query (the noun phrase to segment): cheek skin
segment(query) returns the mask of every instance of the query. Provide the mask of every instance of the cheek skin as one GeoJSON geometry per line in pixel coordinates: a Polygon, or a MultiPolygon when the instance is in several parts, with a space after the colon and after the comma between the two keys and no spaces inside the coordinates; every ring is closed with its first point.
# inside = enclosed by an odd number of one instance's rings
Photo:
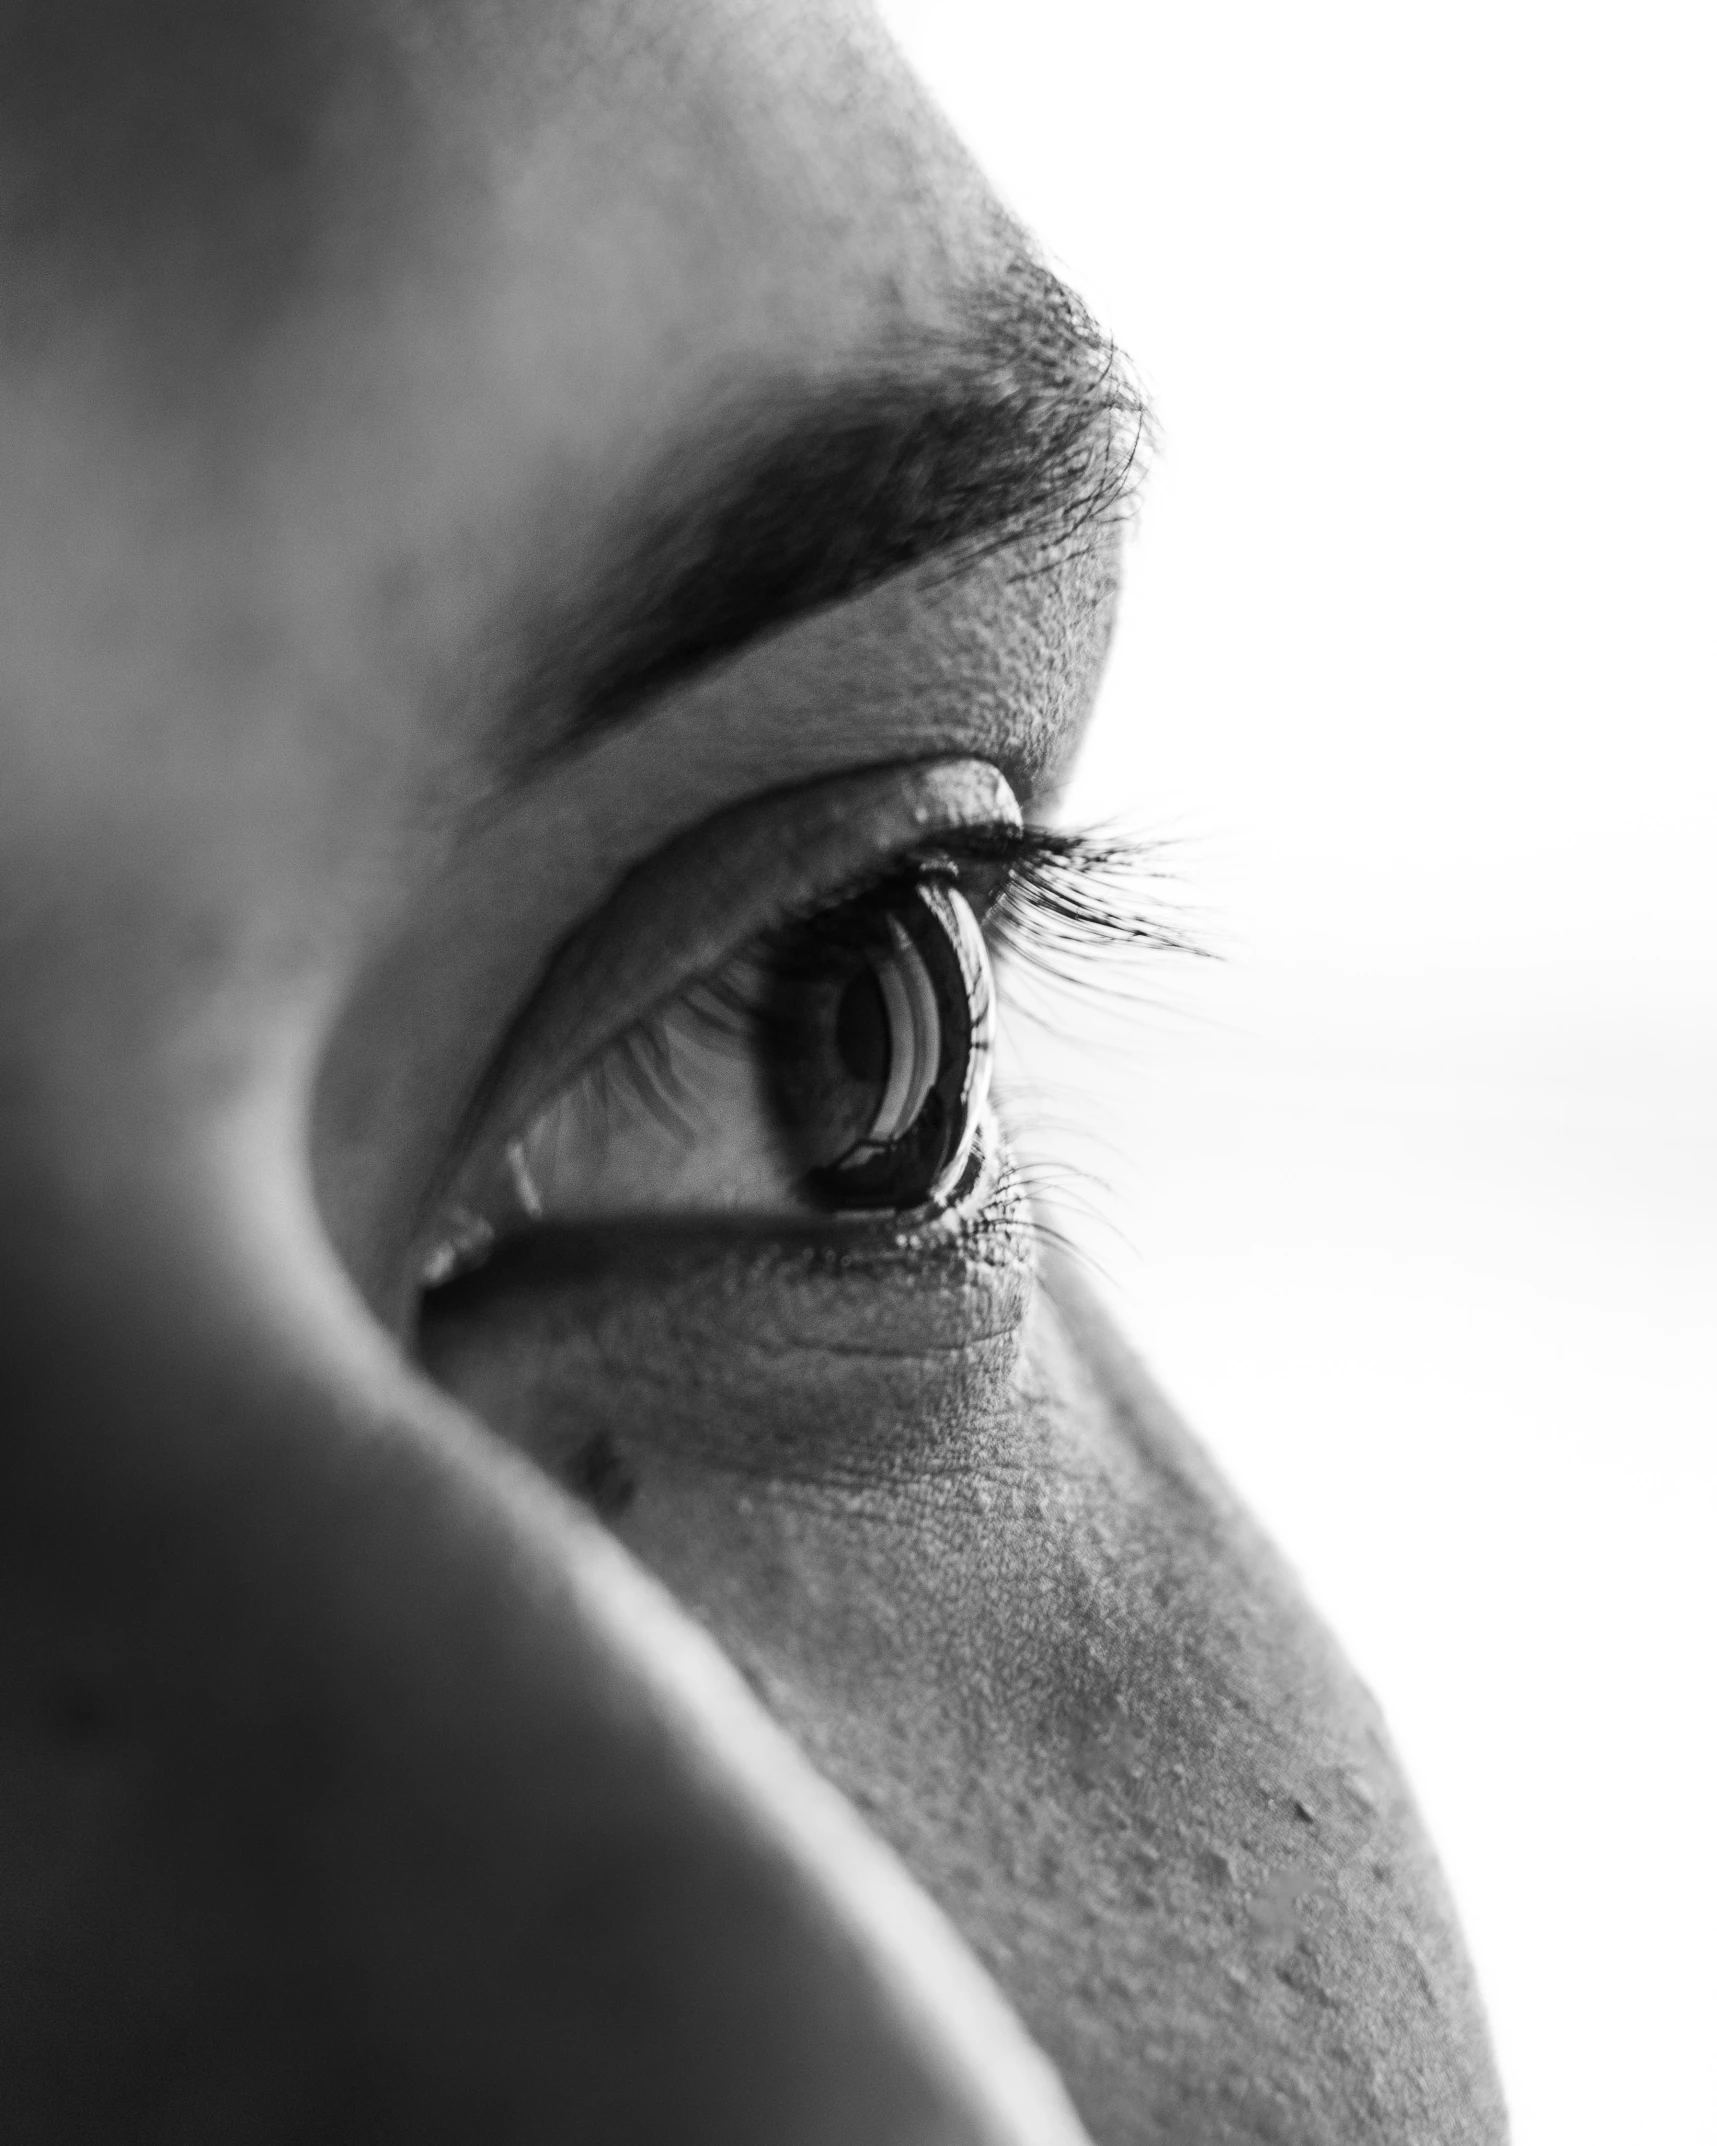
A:
{"type": "Polygon", "coordinates": [[[1476,2000],[1440,1880],[1369,1697],[1347,1669],[1283,1568],[1067,1273],[1034,1290],[1029,1229],[1018,1213],[977,1236],[909,1256],[736,1255],[731,1245],[593,1258],[546,1251],[436,1309],[422,1337],[433,1374],[591,1502],[715,1635],[805,1750],[891,1844],[974,1946],[1053,2060],[1101,2146],[1147,2141],[1500,2141],[1505,2128],[1476,2000]]]}

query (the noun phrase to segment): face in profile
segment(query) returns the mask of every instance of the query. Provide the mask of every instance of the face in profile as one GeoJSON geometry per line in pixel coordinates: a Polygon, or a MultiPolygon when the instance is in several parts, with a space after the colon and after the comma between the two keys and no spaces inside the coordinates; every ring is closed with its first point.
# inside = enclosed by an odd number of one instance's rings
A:
{"type": "Polygon", "coordinates": [[[987,192],[863,11],[832,0],[302,0],[275,6],[22,1],[0,15],[0,839],[5,1417],[0,2075],[13,2140],[1001,2142],[1499,2141],[1502,2116],[1458,1934],[1375,1710],[1275,1558],[1036,1226],[991,1060],[1018,948],[1093,917],[1101,855],[1057,828],[1054,807],[1100,679],[1141,412],[1105,339],[987,192]]]}

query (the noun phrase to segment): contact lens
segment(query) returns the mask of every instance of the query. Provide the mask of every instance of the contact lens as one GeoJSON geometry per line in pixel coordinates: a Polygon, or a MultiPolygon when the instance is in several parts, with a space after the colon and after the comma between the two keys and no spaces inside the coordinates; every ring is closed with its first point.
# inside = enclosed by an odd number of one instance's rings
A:
{"type": "Polygon", "coordinates": [[[778,941],[768,958],[761,1021],[774,1117],[803,1190],[816,1205],[830,1211],[907,1210],[933,1200],[957,1182],[971,1151],[989,1086],[993,1027],[993,991],[984,939],[970,908],[955,886],[902,878],[821,914],[778,941]]]}

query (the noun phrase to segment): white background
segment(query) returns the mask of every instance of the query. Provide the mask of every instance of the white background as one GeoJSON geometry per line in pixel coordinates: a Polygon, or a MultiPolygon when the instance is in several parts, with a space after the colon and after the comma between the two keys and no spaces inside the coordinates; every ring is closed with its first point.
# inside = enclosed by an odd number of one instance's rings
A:
{"type": "Polygon", "coordinates": [[[1629,0],[1129,4],[1129,0],[892,0],[896,33],[994,179],[1138,360],[1166,443],[1148,491],[1122,633],[1074,817],[1113,814],[1178,839],[1177,866],[1225,962],[1170,979],[1120,1051],[1095,1054],[1102,1209],[1126,1229],[1089,1238],[1151,1360],[1291,1555],[1384,1702],[1452,1878],[1489,2003],[1519,2146],[1717,2141],[1712,1549],[1717,1513],[1717,719],[1717,73],[1712,9],[1629,0]]]}

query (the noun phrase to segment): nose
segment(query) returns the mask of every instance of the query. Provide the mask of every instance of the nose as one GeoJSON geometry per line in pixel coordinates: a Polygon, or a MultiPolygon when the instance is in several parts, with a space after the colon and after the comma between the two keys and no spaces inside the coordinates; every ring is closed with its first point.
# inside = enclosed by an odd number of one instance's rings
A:
{"type": "Polygon", "coordinates": [[[1,1499],[0,2071],[10,2140],[330,2141],[734,2142],[734,2146],[1073,2146],[1083,2136],[1050,2069],[927,1899],[765,1719],[711,1643],[593,1522],[410,1370],[351,1293],[298,1192],[243,1153],[222,1163],[186,1154],[75,1221],[49,1207],[4,1233],[4,1495],[1,1499]]]}

